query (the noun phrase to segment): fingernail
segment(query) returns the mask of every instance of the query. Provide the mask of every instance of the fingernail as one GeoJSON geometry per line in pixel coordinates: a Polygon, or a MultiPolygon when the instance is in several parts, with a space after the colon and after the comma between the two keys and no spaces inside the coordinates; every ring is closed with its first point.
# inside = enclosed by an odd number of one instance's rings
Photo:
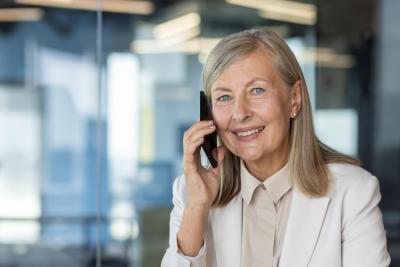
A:
{"type": "Polygon", "coordinates": [[[213,125],[208,128],[212,129],[215,128],[215,125],[213,125]]]}
{"type": "Polygon", "coordinates": [[[211,119],[209,122],[208,120],[208,124],[210,124],[210,125],[214,123],[211,119]]]}

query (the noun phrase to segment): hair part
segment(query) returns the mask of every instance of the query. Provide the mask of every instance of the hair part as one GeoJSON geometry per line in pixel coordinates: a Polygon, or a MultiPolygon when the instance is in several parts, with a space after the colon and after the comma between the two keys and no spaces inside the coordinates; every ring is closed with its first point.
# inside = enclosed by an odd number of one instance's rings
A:
{"type": "MultiPolygon", "coordinates": [[[[295,183],[302,192],[308,196],[317,197],[323,196],[327,193],[329,185],[329,175],[327,163],[344,163],[360,165],[358,160],[350,156],[338,152],[321,142],[316,136],[313,123],[311,104],[304,76],[299,64],[293,53],[286,43],[274,32],[266,28],[260,28],[239,32],[228,36],[221,40],[211,52],[208,58],[203,71],[203,87],[206,95],[210,98],[212,85],[228,66],[255,51],[259,49],[272,55],[273,65],[282,80],[290,90],[298,80],[301,85],[301,107],[296,118],[291,120],[289,139],[289,151],[288,160],[289,172],[295,183]]],[[[227,205],[240,191],[240,158],[227,149],[219,177],[219,192],[213,203],[214,207],[227,205]]],[[[223,145],[223,141],[219,139],[219,143],[223,145]]]]}

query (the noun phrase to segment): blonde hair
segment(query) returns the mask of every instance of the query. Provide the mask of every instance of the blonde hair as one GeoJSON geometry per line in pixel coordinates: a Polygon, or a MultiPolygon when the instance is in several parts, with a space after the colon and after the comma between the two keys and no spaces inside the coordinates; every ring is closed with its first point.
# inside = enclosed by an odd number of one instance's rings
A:
{"type": "MultiPolygon", "coordinates": [[[[333,162],[360,165],[359,160],[336,151],[319,141],[314,131],[311,106],[306,83],[300,66],[293,53],[285,42],[274,32],[266,28],[258,28],[244,31],[230,35],[221,40],[211,52],[208,58],[203,71],[203,86],[206,96],[211,97],[211,87],[218,77],[229,65],[259,48],[272,55],[273,63],[280,77],[290,89],[298,81],[300,81],[302,102],[301,109],[295,119],[291,121],[289,137],[289,153],[288,164],[291,175],[301,191],[306,195],[314,197],[323,196],[327,193],[329,176],[327,164],[333,162]]],[[[219,179],[219,192],[213,203],[214,207],[227,205],[240,191],[240,158],[227,150],[225,156],[219,179]]]]}

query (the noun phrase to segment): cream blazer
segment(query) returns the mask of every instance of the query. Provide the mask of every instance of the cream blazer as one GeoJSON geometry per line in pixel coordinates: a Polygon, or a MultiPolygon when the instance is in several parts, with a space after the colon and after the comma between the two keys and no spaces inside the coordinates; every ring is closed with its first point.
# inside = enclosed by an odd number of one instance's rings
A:
{"type": "MultiPolygon", "coordinates": [[[[305,266],[316,267],[380,267],[389,266],[390,257],[387,251],[385,233],[381,213],[378,206],[381,197],[377,179],[364,169],[356,166],[345,164],[328,164],[332,177],[329,191],[326,197],[310,198],[301,193],[296,186],[294,187],[290,211],[279,264],[280,267],[301,267],[305,266]]],[[[170,216],[170,229],[169,246],[163,258],[161,266],[166,267],[206,266],[233,267],[241,267],[242,198],[239,193],[226,207],[210,209],[204,243],[197,257],[186,257],[178,252],[177,243],[177,234],[187,199],[187,193],[184,176],[176,178],[173,187],[173,202],[174,206],[170,216]]]]}

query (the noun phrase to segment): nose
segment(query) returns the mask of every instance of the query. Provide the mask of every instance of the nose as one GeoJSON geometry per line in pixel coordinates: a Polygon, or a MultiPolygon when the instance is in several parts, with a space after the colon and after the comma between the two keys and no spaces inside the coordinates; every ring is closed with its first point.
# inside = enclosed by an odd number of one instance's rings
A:
{"type": "Polygon", "coordinates": [[[249,104],[246,100],[246,99],[237,98],[235,102],[235,104],[233,112],[233,119],[239,122],[242,122],[246,120],[252,116],[251,110],[249,106],[249,104]]]}

